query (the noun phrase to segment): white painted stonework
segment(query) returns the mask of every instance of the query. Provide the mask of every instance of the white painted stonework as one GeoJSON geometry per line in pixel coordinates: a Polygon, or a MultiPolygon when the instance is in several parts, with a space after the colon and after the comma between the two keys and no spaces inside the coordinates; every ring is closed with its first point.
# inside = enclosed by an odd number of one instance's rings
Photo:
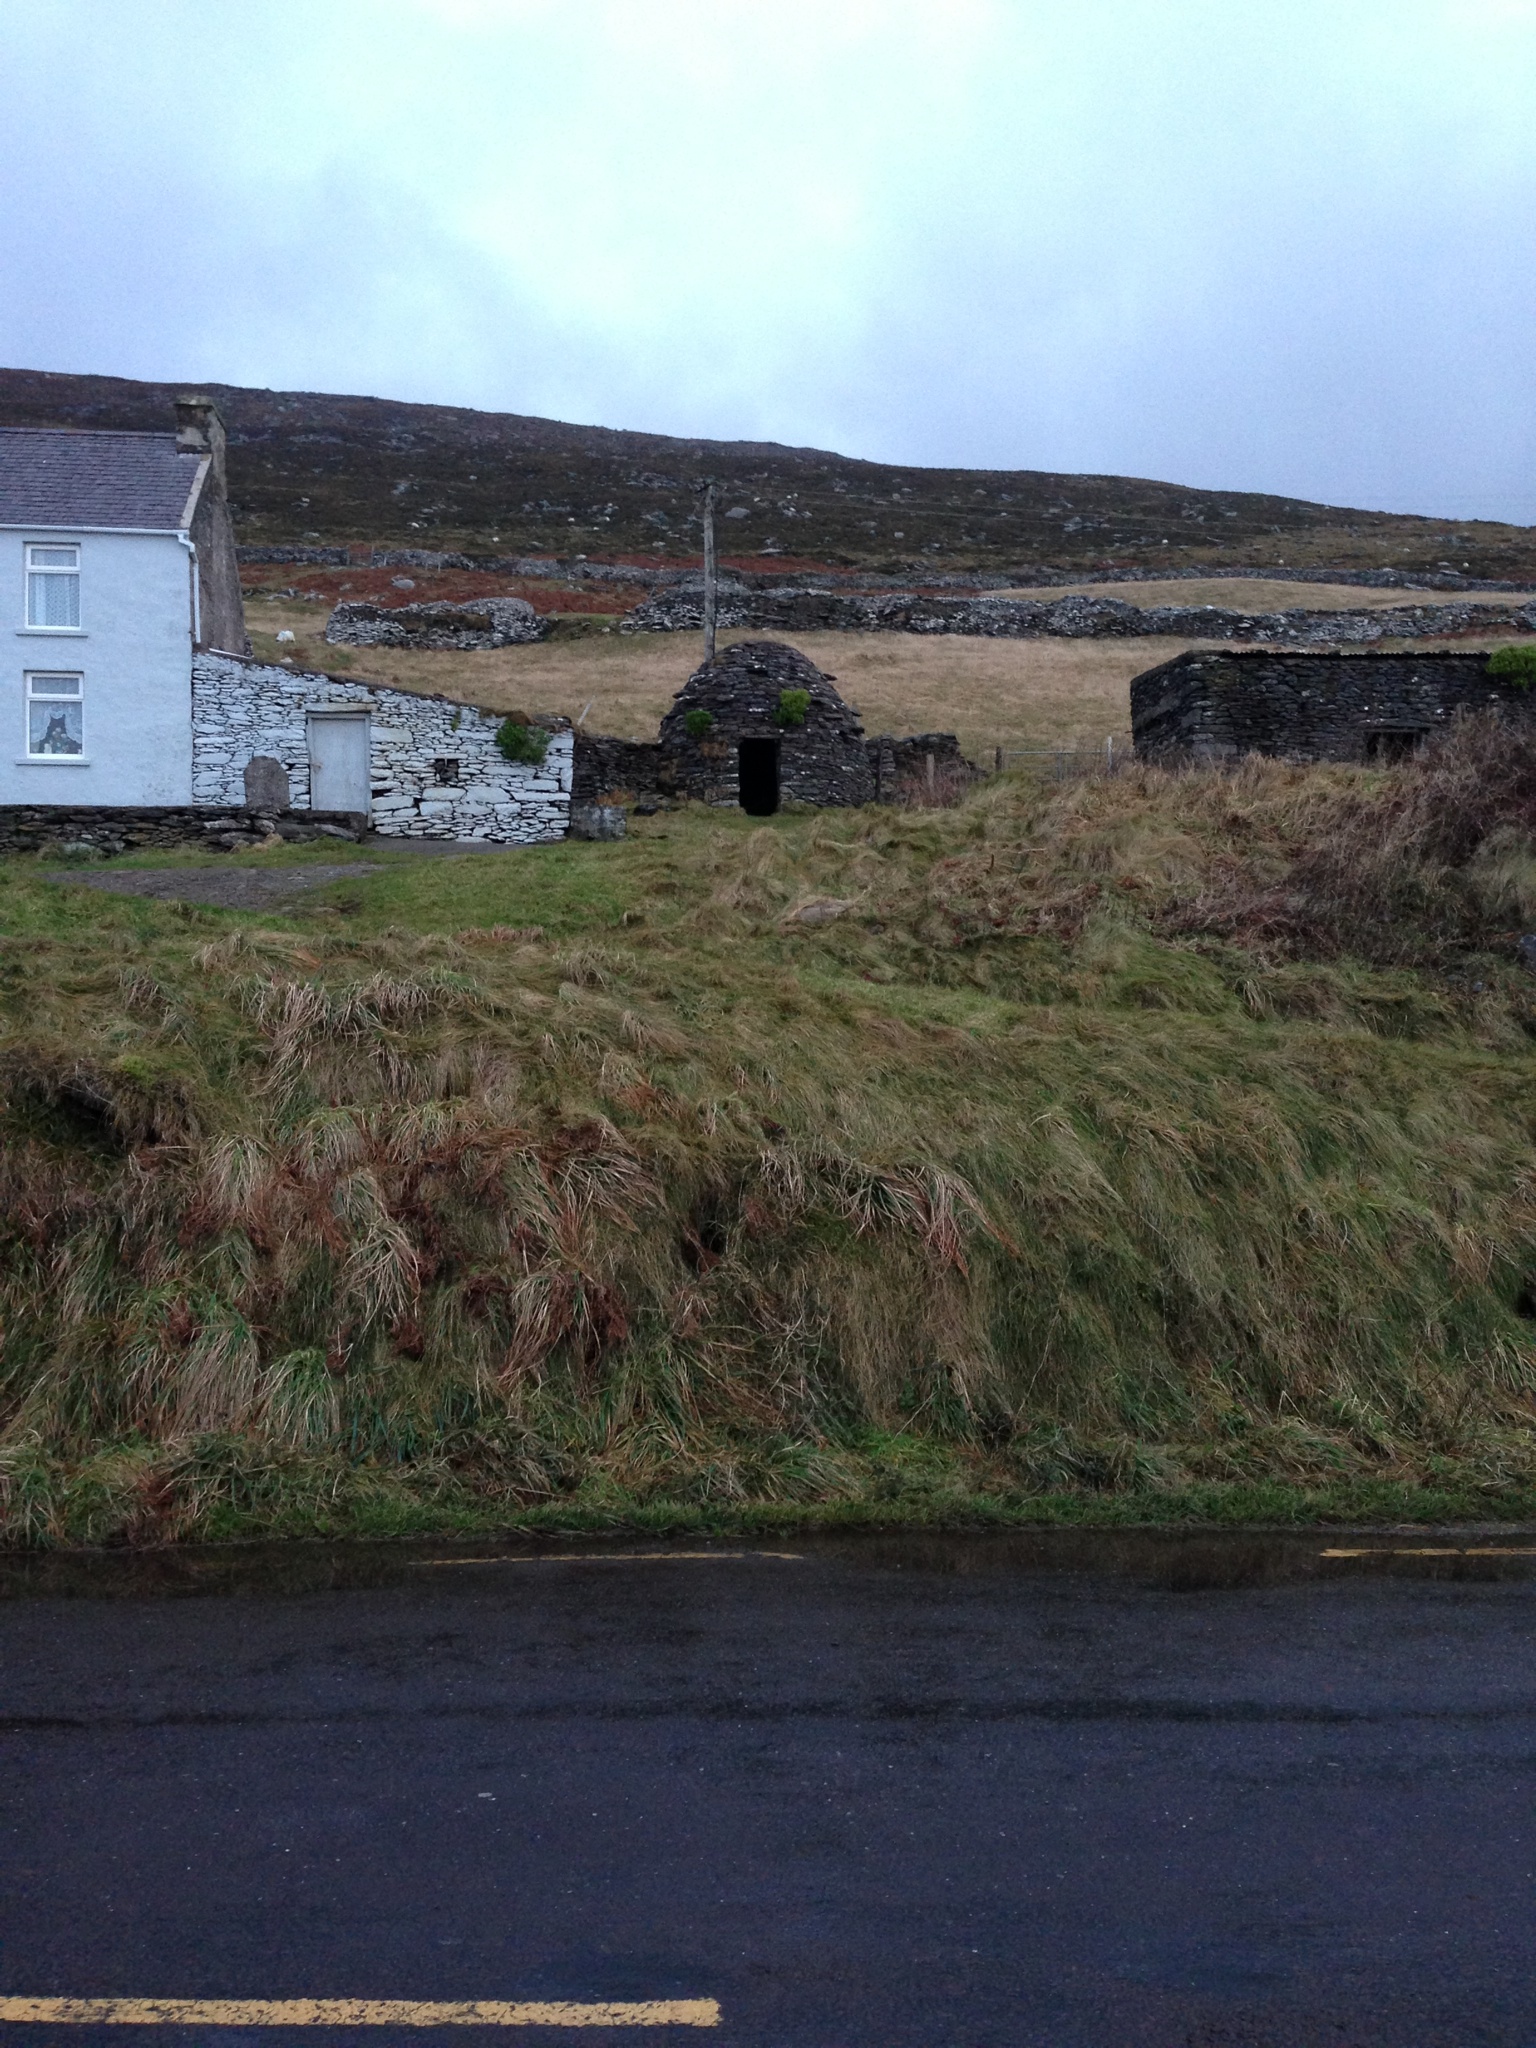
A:
{"type": "Polygon", "coordinates": [[[494,743],[501,716],[442,699],[216,653],[199,653],[192,663],[192,802],[236,808],[244,803],[244,768],[254,755],[276,757],[288,770],[292,808],[311,807],[308,726],[311,713],[364,712],[368,718],[372,828],[383,834],[440,839],[475,839],[506,843],[532,843],[563,838],[569,819],[573,740],[569,727],[553,731],[545,761],[539,768],[507,761],[494,743]],[[434,781],[436,760],[458,761],[456,783],[434,781]]]}

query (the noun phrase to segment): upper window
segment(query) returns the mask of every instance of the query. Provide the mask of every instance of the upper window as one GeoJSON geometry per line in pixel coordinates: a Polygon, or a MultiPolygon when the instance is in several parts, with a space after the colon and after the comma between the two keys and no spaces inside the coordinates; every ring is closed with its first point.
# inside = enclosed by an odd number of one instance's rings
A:
{"type": "Polygon", "coordinates": [[[80,624],[79,576],[79,547],[71,545],[28,545],[26,550],[27,624],[29,628],[61,630],[78,629],[80,624]]]}
{"type": "Polygon", "coordinates": [[[50,759],[73,758],[83,755],[83,678],[78,674],[32,672],[26,676],[27,752],[29,758],[50,759]]]}

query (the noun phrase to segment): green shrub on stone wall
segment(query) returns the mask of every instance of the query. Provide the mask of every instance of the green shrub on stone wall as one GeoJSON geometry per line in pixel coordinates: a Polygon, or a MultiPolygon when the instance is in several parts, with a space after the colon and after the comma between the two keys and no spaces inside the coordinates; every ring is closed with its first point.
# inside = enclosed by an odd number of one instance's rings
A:
{"type": "Polygon", "coordinates": [[[685,728],[691,738],[697,741],[705,738],[713,728],[715,721],[712,713],[701,707],[697,707],[687,712],[684,719],[685,728]]]}
{"type": "Polygon", "coordinates": [[[543,765],[548,749],[550,736],[547,730],[538,726],[519,723],[510,718],[503,721],[496,734],[496,746],[508,761],[537,767],[543,765]]]}
{"type": "Polygon", "coordinates": [[[1536,644],[1521,644],[1499,648],[1490,655],[1487,672],[1523,689],[1530,689],[1536,682],[1536,644]]]}
{"type": "Polygon", "coordinates": [[[811,699],[809,691],[801,688],[788,688],[781,690],[776,715],[778,724],[783,727],[797,727],[804,724],[810,707],[811,699]]]}

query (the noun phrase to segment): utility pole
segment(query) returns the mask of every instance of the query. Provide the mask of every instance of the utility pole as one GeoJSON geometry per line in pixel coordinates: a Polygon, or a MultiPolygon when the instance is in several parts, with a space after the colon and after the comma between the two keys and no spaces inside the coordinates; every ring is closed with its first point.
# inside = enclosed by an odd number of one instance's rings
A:
{"type": "Polygon", "coordinates": [[[704,560],[703,639],[704,659],[706,663],[713,660],[715,653],[717,600],[716,587],[716,558],[714,520],[715,502],[715,485],[712,478],[703,485],[703,538],[704,560]]]}

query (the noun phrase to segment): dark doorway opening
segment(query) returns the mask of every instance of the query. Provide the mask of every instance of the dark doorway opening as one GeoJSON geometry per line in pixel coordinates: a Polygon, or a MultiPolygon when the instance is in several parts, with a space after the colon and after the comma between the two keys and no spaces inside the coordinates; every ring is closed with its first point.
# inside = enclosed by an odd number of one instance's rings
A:
{"type": "Polygon", "coordinates": [[[739,800],[744,811],[753,816],[772,816],[779,808],[779,742],[772,738],[746,738],[739,742],[738,769],[739,800]]]}
{"type": "Polygon", "coordinates": [[[1369,761],[1385,764],[1398,762],[1407,759],[1415,752],[1426,736],[1426,728],[1408,729],[1380,729],[1366,733],[1366,757],[1369,761]]]}

